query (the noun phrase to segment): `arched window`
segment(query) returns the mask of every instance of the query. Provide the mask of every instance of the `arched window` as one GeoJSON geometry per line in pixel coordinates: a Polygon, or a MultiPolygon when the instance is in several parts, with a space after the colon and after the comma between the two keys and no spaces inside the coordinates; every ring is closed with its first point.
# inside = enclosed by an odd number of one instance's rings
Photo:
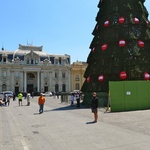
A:
{"type": "Polygon", "coordinates": [[[62,86],[62,92],[66,92],[66,85],[64,83],[62,86]]]}
{"type": "Polygon", "coordinates": [[[6,91],[6,84],[3,84],[2,87],[2,91],[6,91]]]}
{"type": "Polygon", "coordinates": [[[65,72],[62,73],[62,78],[65,78],[65,72]]]}
{"type": "Polygon", "coordinates": [[[79,75],[76,75],[75,81],[79,81],[79,75]]]}
{"type": "Polygon", "coordinates": [[[28,79],[32,79],[36,77],[35,76],[33,73],[28,73],[27,76],[28,79]]]}
{"type": "Polygon", "coordinates": [[[81,84],[77,83],[75,85],[76,90],[79,90],[80,89],[80,85],[81,84]]]}
{"type": "Polygon", "coordinates": [[[29,64],[29,59],[27,59],[27,64],[29,64]]]}
{"type": "Polygon", "coordinates": [[[59,92],[59,85],[57,83],[55,86],[55,92],[59,92]]]}
{"type": "Polygon", "coordinates": [[[58,78],[58,72],[55,72],[55,78],[58,78]]]}

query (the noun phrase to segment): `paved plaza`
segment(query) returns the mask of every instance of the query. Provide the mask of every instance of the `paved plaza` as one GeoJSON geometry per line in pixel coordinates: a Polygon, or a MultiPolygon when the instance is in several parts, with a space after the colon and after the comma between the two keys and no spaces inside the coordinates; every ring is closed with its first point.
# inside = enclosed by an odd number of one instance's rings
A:
{"type": "Polygon", "coordinates": [[[81,109],[77,109],[76,106],[71,106],[67,103],[61,103],[60,99],[58,99],[51,97],[47,97],[44,108],[44,113],[39,115],[38,111],[39,107],[37,103],[38,97],[34,97],[33,100],[31,97],[31,105],[26,107],[26,99],[23,99],[23,106],[18,106],[18,100],[11,102],[9,107],[0,107],[0,150],[150,150],[150,110],[136,111],[123,112],[111,113],[106,113],[104,108],[99,108],[99,119],[97,123],[90,123],[93,119],[93,115],[89,109],[81,105],[81,109]]]}

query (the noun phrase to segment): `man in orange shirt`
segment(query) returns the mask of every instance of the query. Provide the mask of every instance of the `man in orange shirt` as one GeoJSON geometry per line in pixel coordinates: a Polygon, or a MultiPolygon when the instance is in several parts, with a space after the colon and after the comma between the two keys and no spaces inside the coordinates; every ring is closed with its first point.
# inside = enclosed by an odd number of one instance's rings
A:
{"type": "Polygon", "coordinates": [[[45,98],[41,92],[40,95],[40,96],[38,100],[39,108],[39,114],[43,113],[44,104],[45,102],[45,98]]]}

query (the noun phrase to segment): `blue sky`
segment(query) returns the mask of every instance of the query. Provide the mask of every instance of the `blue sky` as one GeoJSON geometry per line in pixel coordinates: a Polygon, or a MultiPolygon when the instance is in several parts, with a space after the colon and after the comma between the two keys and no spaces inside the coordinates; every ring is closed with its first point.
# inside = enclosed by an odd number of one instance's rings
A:
{"type": "MultiPolygon", "coordinates": [[[[19,44],[26,45],[28,43],[34,46],[43,46],[44,51],[50,54],[63,54],[61,55],[67,54],[71,56],[71,63],[77,61],[86,61],[87,58],[90,52],[89,46],[93,38],[92,34],[91,34],[96,24],[95,18],[99,9],[97,7],[99,0],[0,0],[0,7],[1,5],[0,14],[1,21],[0,28],[0,47],[4,47],[6,50],[13,51],[17,49],[19,44]]],[[[146,0],[145,5],[150,14],[150,0],[146,0]]],[[[149,18],[150,21],[150,15],[149,18]]]]}

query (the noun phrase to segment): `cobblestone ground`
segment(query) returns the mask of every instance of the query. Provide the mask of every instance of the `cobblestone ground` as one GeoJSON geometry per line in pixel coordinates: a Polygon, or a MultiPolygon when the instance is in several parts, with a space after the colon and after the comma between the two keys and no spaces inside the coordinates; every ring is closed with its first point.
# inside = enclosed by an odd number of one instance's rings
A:
{"type": "Polygon", "coordinates": [[[90,109],[83,106],[79,109],[76,108],[76,105],[72,106],[68,103],[61,103],[60,99],[52,97],[46,97],[46,100],[44,108],[44,113],[39,115],[38,111],[39,107],[37,103],[38,97],[34,97],[31,101],[31,105],[26,107],[26,99],[23,99],[23,106],[18,106],[18,101],[11,101],[10,106],[4,107],[0,107],[0,150],[85,150],[124,150],[149,150],[150,144],[149,142],[150,138],[150,110],[134,111],[125,112],[109,113],[110,112],[105,113],[105,108],[100,108],[98,114],[99,112],[99,119],[97,123],[93,124],[90,122],[93,121],[93,115],[90,110],[90,109]]]}

